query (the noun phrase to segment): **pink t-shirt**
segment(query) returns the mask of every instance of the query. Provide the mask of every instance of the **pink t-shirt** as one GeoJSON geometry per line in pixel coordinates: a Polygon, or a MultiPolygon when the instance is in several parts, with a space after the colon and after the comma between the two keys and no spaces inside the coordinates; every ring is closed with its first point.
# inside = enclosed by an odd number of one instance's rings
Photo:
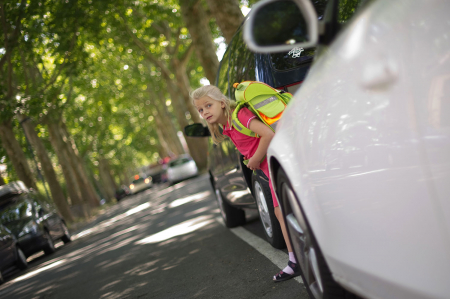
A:
{"type": "MultiPolygon", "coordinates": [[[[241,154],[247,159],[253,156],[257,149],[261,138],[252,137],[248,136],[237,131],[234,127],[227,123],[227,126],[223,129],[223,134],[229,136],[241,154]]],[[[247,128],[249,128],[250,121],[256,117],[251,111],[244,107],[238,113],[238,118],[241,123],[247,128]]]]}
{"type": "MultiPolygon", "coordinates": [[[[248,136],[239,132],[232,126],[227,123],[227,124],[223,131],[223,134],[230,137],[232,141],[235,145],[239,152],[247,159],[251,158],[254,154],[259,146],[260,138],[248,136]]],[[[238,119],[245,127],[249,128],[250,121],[255,118],[258,118],[250,111],[244,107],[238,113],[238,119]]],[[[274,207],[278,207],[278,202],[277,202],[272,184],[269,173],[267,159],[263,159],[265,160],[260,164],[260,168],[268,178],[274,207]]]]}

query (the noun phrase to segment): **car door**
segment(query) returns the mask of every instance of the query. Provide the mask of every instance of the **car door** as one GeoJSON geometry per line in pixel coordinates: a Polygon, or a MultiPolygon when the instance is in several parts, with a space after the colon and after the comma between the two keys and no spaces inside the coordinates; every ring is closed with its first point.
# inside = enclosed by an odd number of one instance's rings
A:
{"type": "Polygon", "coordinates": [[[14,240],[12,235],[11,234],[4,226],[0,225],[0,270],[5,268],[14,263],[14,240]]]}
{"type": "Polygon", "coordinates": [[[63,233],[61,225],[61,219],[57,213],[54,208],[49,205],[38,200],[34,194],[30,194],[29,196],[33,203],[33,207],[35,211],[35,215],[40,218],[46,228],[48,229],[53,240],[61,236],[63,233]]]}

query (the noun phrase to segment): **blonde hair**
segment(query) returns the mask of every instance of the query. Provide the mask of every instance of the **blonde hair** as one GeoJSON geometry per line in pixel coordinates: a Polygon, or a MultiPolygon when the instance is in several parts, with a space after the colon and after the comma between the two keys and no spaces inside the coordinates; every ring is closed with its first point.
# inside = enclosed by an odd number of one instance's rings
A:
{"type": "MultiPolygon", "coordinates": [[[[223,108],[225,116],[226,116],[230,125],[231,121],[232,112],[236,106],[236,102],[231,100],[224,95],[222,93],[219,88],[213,85],[207,85],[199,88],[191,92],[190,96],[191,96],[193,104],[195,105],[195,101],[203,97],[207,96],[214,100],[225,103],[225,107],[223,108]]],[[[217,144],[221,142],[227,137],[221,134],[219,128],[219,124],[213,124],[207,123],[207,125],[214,143],[217,144]]]]}

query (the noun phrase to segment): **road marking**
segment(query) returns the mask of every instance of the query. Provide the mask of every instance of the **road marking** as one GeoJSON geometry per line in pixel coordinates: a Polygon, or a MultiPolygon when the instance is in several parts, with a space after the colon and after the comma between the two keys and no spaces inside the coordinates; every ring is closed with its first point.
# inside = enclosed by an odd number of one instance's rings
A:
{"type": "MultiPolygon", "coordinates": [[[[288,255],[282,251],[274,248],[266,241],[251,233],[242,227],[237,227],[235,228],[230,228],[229,230],[238,237],[254,248],[263,255],[267,258],[278,267],[281,269],[285,268],[288,260],[288,255]]],[[[222,218],[216,216],[216,220],[224,226],[225,226],[222,218]]],[[[300,276],[294,278],[298,283],[304,284],[300,276]]]]}

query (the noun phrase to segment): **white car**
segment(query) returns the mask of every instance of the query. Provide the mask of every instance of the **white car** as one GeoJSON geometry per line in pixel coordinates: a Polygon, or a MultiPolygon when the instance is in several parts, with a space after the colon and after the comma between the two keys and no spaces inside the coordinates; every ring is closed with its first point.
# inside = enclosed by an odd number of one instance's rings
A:
{"type": "Polygon", "coordinates": [[[167,165],[167,179],[171,185],[173,184],[198,175],[198,169],[194,160],[190,156],[186,155],[182,155],[178,157],[169,161],[167,165]]]}
{"type": "Polygon", "coordinates": [[[135,194],[139,192],[147,189],[152,187],[153,185],[152,177],[151,176],[147,176],[144,174],[134,175],[132,182],[129,187],[131,194],[135,194]]]}
{"type": "MultiPolygon", "coordinates": [[[[306,79],[285,111],[268,151],[271,175],[301,269],[305,286],[313,298],[334,298],[348,292],[367,298],[450,298],[450,0],[381,0],[367,1],[340,30],[333,18],[325,16],[322,20],[330,20],[327,26],[320,25],[314,8],[308,0],[291,1],[261,1],[253,7],[245,33],[250,48],[259,52],[283,51],[290,47],[299,49],[316,46],[320,31],[322,47],[306,79]],[[297,21],[306,25],[296,27],[283,22],[279,16],[289,16],[293,10],[297,9],[297,21]],[[275,32],[284,32],[277,42],[275,32]],[[272,20],[265,17],[266,11],[272,15],[272,20]],[[288,2],[297,4],[283,6],[288,2]]],[[[342,8],[329,11],[339,12],[348,11],[342,8]]],[[[340,1],[342,5],[353,1],[340,1]]]]}

